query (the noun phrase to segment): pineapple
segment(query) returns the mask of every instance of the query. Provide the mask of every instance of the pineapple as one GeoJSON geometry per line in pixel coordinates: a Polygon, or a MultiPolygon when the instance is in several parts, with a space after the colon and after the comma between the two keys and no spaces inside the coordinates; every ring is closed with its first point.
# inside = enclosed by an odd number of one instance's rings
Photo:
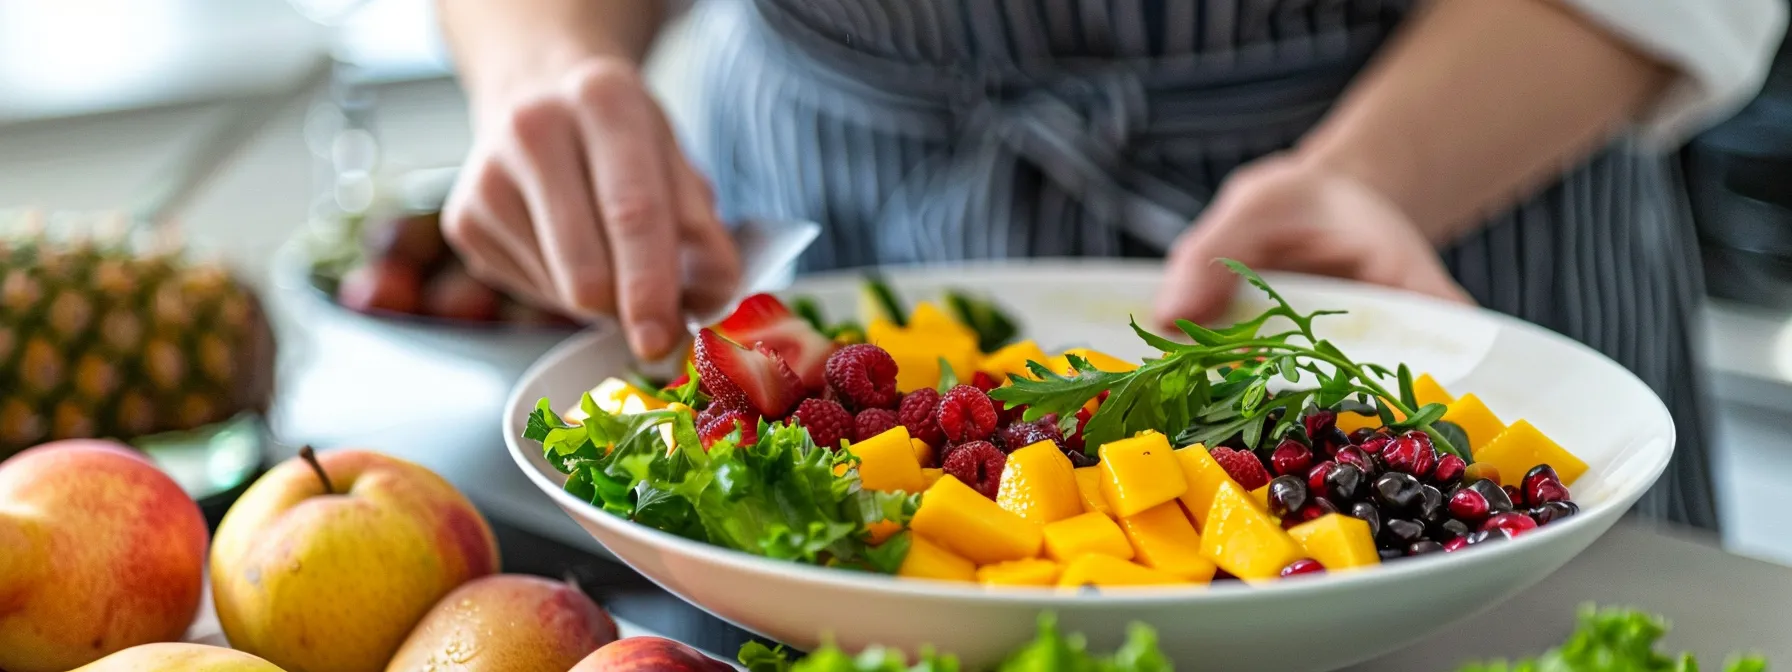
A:
{"type": "Polygon", "coordinates": [[[46,440],[95,437],[127,440],[148,434],[191,429],[228,419],[244,411],[264,411],[272,388],[273,340],[265,318],[251,291],[219,266],[190,262],[170,253],[138,254],[125,245],[87,241],[53,242],[41,237],[0,238],[0,459],[46,440]]]}

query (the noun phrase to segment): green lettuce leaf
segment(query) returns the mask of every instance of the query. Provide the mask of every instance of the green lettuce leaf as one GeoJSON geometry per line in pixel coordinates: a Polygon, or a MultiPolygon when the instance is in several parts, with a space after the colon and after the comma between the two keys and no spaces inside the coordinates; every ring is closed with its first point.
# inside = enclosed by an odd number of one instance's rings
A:
{"type": "MultiPolygon", "coordinates": [[[[1668,654],[1657,650],[1658,641],[1668,632],[1669,624],[1661,617],[1633,609],[1617,608],[1600,609],[1588,604],[1582,608],[1577,628],[1561,646],[1550,650],[1537,657],[1512,661],[1502,660],[1469,664],[1460,668],[1459,672],[1697,672],[1700,668],[1691,653],[1668,654]]],[[[1723,669],[1727,672],[1764,672],[1767,661],[1757,656],[1737,656],[1730,659],[1723,669]]]]}

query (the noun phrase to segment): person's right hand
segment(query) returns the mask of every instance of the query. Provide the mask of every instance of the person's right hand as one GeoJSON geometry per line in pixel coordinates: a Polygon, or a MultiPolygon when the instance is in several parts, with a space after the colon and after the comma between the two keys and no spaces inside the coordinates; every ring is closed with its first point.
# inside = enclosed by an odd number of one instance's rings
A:
{"type": "Polygon", "coordinates": [[[502,94],[474,101],[477,140],[444,211],[445,234],[474,274],[531,302],[587,318],[608,315],[618,317],[637,356],[654,360],[666,354],[681,340],[684,308],[700,312],[715,309],[732,294],[741,268],[730,238],[718,218],[710,186],[685,158],[662,111],[645,86],[636,65],[623,59],[595,58],[537,84],[513,82],[502,94]]]}

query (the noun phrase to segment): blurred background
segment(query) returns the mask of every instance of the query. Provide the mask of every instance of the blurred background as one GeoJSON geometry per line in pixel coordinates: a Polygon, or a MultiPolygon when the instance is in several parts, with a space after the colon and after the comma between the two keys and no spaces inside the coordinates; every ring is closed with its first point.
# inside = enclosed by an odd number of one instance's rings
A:
{"type": "MultiPolygon", "coordinates": [[[[452,166],[466,152],[470,135],[463,102],[449,68],[428,0],[0,0],[0,208],[39,208],[46,212],[132,211],[154,203],[194,163],[195,152],[234,129],[250,128],[246,143],[180,203],[173,221],[204,258],[227,263],[259,295],[278,345],[277,376],[264,404],[249,403],[258,426],[240,451],[223,448],[217,435],[171,442],[165,457],[196,490],[226,492],[266,460],[283,458],[300,444],[373,446],[426,464],[454,481],[497,521],[587,548],[592,541],[528,486],[504,454],[496,420],[511,381],[534,356],[571,332],[551,316],[521,314],[499,299],[463,304],[446,273],[422,280],[426,296],[437,286],[449,307],[413,306],[422,316],[371,317],[341,309],[334,300],[379,302],[377,297],[350,297],[349,272],[368,251],[362,224],[410,218],[424,228],[447,175],[427,170],[452,166]],[[296,90],[326,62],[327,86],[296,90]],[[468,319],[442,319],[467,305],[468,319]]],[[[1792,493],[1792,280],[1792,68],[1783,49],[1773,79],[1758,101],[1684,150],[1709,272],[1708,370],[1721,423],[1719,482],[1730,550],[1792,563],[1792,519],[1781,514],[1792,493]]],[[[676,119],[689,93],[681,31],[674,27],[657,46],[650,78],[676,119]]]]}

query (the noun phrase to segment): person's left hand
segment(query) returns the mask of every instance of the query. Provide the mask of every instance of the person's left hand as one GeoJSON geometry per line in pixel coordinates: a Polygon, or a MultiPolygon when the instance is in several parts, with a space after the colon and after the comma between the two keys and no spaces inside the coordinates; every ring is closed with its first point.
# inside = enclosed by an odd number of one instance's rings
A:
{"type": "Polygon", "coordinates": [[[1165,283],[1158,294],[1156,317],[1165,325],[1181,318],[1207,324],[1223,316],[1240,279],[1215,260],[1228,257],[1258,270],[1278,270],[1325,275],[1413,291],[1453,301],[1473,303],[1442,264],[1434,245],[1399,207],[1359,180],[1288,155],[1265,157],[1232,173],[1201,217],[1177,242],[1169,257],[1165,283]]]}

